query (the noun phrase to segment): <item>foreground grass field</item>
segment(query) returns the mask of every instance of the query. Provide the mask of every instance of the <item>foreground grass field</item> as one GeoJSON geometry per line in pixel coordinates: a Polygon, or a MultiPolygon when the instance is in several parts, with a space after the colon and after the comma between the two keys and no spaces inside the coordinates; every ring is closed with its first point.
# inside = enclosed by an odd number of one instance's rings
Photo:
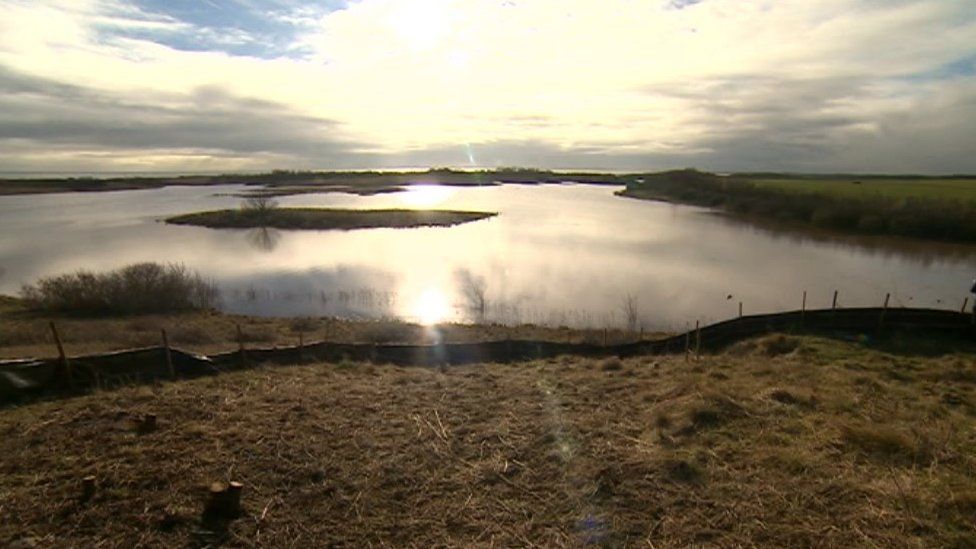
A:
{"type": "Polygon", "coordinates": [[[976,178],[963,179],[949,178],[901,179],[863,178],[852,176],[848,178],[830,178],[802,177],[775,179],[744,178],[759,188],[772,189],[803,194],[819,194],[858,199],[867,199],[879,197],[949,200],[976,201],[976,178]]]}
{"type": "Polygon", "coordinates": [[[970,547],[976,544],[976,363],[971,349],[928,356],[877,351],[853,344],[806,337],[771,336],[740,344],[724,354],[687,362],[678,356],[590,361],[570,357],[520,364],[489,364],[436,370],[344,362],[249,370],[210,378],[127,389],[0,410],[0,541],[63,547],[200,546],[210,544],[277,547],[344,546],[645,546],[970,547]],[[207,486],[214,481],[243,482],[243,516],[228,522],[200,522],[207,486]],[[158,416],[158,429],[139,433],[133,420],[149,413],[158,416]],[[95,476],[95,492],[82,499],[81,478],[95,476]]]}

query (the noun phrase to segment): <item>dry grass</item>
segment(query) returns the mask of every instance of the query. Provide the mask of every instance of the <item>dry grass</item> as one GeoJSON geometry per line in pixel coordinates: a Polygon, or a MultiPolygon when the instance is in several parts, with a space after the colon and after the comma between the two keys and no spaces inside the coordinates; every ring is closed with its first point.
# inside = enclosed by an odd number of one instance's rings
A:
{"type": "MultiPolygon", "coordinates": [[[[19,300],[0,296],[0,358],[53,357],[57,354],[48,323],[55,320],[69,355],[79,355],[161,344],[161,329],[166,329],[171,344],[189,351],[206,354],[231,350],[237,347],[236,325],[240,325],[246,342],[260,346],[297,346],[300,332],[306,342],[324,339],[335,342],[407,343],[462,342],[498,340],[509,338],[564,342],[609,343],[633,342],[635,335],[617,331],[589,330],[575,330],[527,325],[512,327],[497,325],[442,325],[433,330],[427,327],[394,321],[348,321],[326,318],[266,318],[205,312],[101,318],[97,317],[57,316],[28,312],[19,300]]],[[[664,334],[646,334],[648,338],[660,337],[664,334]]]]}
{"type": "Polygon", "coordinates": [[[883,354],[849,344],[797,337],[794,352],[770,357],[761,345],[741,356],[721,355],[690,363],[676,357],[629,359],[613,364],[570,357],[513,365],[490,364],[434,370],[354,363],[265,368],[210,378],[114,391],[0,411],[0,544],[30,536],[41,546],[78,547],[182,546],[222,541],[228,545],[277,547],[338,546],[651,546],[962,547],[976,544],[976,447],[972,381],[947,381],[939,372],[973,367],[973,355],[959,354],[933,358],[883,354]],[[244,516],[222,528],[200,524],[204,485],[233,479],[245,482],[244,516]],[[149,412],[159,415],[160,430],[140,435],[131,420],[149,412]],[[81,477],[96,475],[97,491],[88,503],[79,503],[81,477]]]}

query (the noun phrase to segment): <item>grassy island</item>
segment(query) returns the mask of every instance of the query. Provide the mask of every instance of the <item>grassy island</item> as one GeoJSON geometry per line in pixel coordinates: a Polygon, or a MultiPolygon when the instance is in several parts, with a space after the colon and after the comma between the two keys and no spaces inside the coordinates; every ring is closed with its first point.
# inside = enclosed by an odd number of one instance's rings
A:
{"type": "Polygon", "coordinates": [[[379,209],[367,210],[312,208],[276,208],[267,210],[242,208],[238,210],[220,210],[195,213],[166,218],[166,223],[202,226],[212,228],[253,228],[264,227],[288,230],[347,230],[373,228],[404,228],[450,226],[484,219],[498,215],[492,212],[437,210],[379,209]]]}

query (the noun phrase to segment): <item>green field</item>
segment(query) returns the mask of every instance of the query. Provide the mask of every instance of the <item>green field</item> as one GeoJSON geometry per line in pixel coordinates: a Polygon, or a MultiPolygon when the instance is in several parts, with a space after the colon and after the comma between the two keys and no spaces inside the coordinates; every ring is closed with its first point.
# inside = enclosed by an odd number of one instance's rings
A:
{"type": "Polygon", "coordinates": [[[916,198],[950,200],[976,201],[976,179],[954,178],[885,179],[881,178],[872,178],[858,179],[853,175],[851,178],[832,178],[800,177],[776,179],[748,178],[749,182],[763,189],[785,190],[790,192],[820,194],[861,199],[868,199],[881,196],[896,198],[916,198]]]}

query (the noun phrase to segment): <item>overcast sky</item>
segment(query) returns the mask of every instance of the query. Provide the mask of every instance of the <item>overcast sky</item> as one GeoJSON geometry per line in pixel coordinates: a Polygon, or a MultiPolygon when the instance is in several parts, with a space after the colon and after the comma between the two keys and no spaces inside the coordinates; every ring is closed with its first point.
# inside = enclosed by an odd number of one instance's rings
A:
{"type": "Polygon", "coordinates": [[[625,170],[694,167],[719,171],[752,170],[976,173],[976,2],[972,0],[143,0],[0,0],[0,171],[180,170],[187,171],[448,166],[528,166],[625,170]]]}

